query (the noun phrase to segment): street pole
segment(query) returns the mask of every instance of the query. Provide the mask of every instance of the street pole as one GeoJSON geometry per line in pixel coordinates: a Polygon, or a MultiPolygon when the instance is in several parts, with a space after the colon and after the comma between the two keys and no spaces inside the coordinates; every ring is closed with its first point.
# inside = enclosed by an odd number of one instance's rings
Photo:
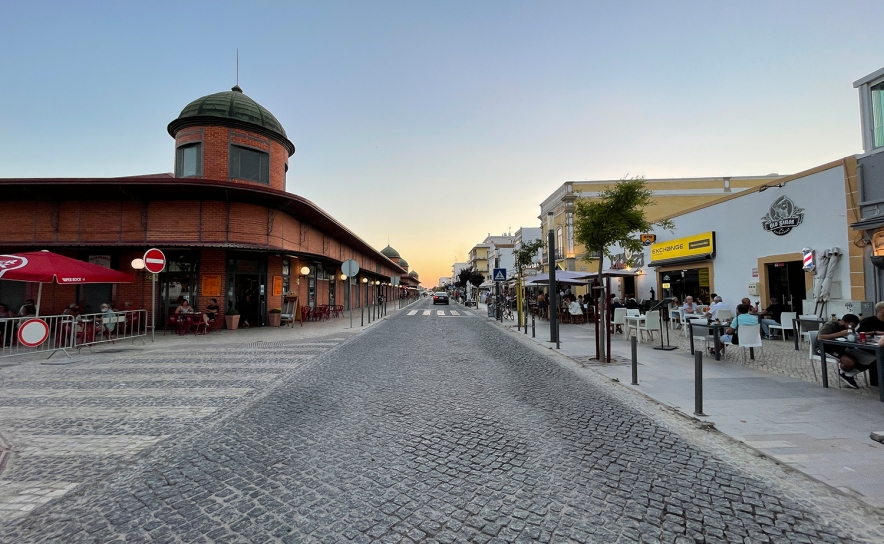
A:
{"type": "Polygon", "coordinates": [[[549,259],[548,299],[550,331],[550,342],[558,342],[557,317],[557,303],[558,295],[556,287],[555,270],[555,240],[553,224],[553,212],[549,211],[547,215],[549,224],[548,237],[549,259]]]}
{"type": "MultiPolygon", "coordinates": [[[[501,303],[500,296],[500,283],[495,280],[495,287],[496,317],[498,321],[502,321],[501,303]]],[[[494,269],[499,268],[499,256],[495,256],[495,260],[494,269]]]]}
{"type": "Polygon", "coordinates": [[[155,328],[156,324],[155,319],[156,295],[156,288],[157,276],[154,272],[152,275],[152,293],[151,316],[151,338],[152,344],[155,340],[155,328]]]}

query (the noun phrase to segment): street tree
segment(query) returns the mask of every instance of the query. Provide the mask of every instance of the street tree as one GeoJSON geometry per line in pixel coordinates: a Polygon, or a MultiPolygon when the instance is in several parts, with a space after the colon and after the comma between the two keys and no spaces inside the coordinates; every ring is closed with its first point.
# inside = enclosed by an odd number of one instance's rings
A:
{"type": "MultiPolygon", "coordinates": [[[[604,257],[613,258],[613,246],[619,246],[625,254],[630,256],[626,263],[627,267],[634,264],[632,256],[641,253],[643,248],[639,235],[656,227],[672,230],[675,225],[669,220],[652,222],[647,219],[645,210],[655,203],[652,192],[648,187],[643,176],[622,179],[614,185],[603,190],[596,199],[586,199],[580,198],[576,201],[574,217],[574,236],[576,241],[584,246],[586,250],[584,260],[591,261],[590,255],[598,255],[598,276],[599,286],[603,285],[603,275],[604,257]]],[[[606,352],[607,302],[607,292],[599,300],[599,320],[605,326],[600,329],[599,345],[602,359],[606,352]]]]}
{"type": "Polygon", "coordinates": [[[455,286],[466,289],[470,285],[476,286],[476,288],[484,282],[485,278],[480,272],[471,266],[461,270],[458,274],[455,282],[455,286]]]}
{"type": "MultiPolygon", "coordinates": [[[[544,243],[542,239],[537,239],[528,243],[523,242],[518,249],[513,249],[513,254],[517,271],[517,275],[519,281],[523,281],[523,269],[533,264],[538,251],[542,248],[544,243]]],[[[520,301],[524,290],[524,282],[520,287],[518,296],[520,301]]],[[[521,326],[522,320],[520,313],[519,322],[521,326]]]]}

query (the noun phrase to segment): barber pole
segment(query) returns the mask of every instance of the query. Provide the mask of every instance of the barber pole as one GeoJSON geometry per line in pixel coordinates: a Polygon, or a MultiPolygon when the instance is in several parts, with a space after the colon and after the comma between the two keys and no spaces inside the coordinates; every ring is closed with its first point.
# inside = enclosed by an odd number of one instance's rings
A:
{"type": "Polygon", "coordinates": [[[803,270],[807,272],[811,272],[815,270],[816,266],[814,256],[814,251],[809,248],[805,248],[802,250],[803,254],[803,270]]]}

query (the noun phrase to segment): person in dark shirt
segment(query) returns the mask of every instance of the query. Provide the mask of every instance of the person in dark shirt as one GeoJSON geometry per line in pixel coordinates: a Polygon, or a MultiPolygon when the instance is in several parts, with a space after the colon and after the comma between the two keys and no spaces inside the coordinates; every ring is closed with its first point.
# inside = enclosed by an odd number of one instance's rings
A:
{"type": "MultiPolygon", "coordinates": [[[[839,376],[850,388],[859,389],[855,377],[858,373],[868,370],[875,362],[875,355],[866,351],[850,348],[846,348],[836,345],[825,345],[825,352],[837,358],[840,364],[839,376]]],[[[819,331],[817,338],[821,340],[830,340],[840,338],[846,338],[850,332],[849,327],[854,329],[860,324],[857,316],[853,314],[846,314],[839,320],[826,322],[819,331]]]]}
{"type": "Polygon", "coordinates": [[[772,317],[762,319],[761,324],[762,330],[766,338],[771,338],[769,326],[772,325],[780,325],[781,313],[790,311],[789,306],[779,303],[779,300],[775,297],[770,297],[771,303],[764,312],[772,317]]]}
{"type": "Polygon", "coordinates": [[[875,315],[867,317],[860,322],[857,332],[862,332],[880,335],[884,335],[884,302],[878,302],[875,306],[875,315]]]}

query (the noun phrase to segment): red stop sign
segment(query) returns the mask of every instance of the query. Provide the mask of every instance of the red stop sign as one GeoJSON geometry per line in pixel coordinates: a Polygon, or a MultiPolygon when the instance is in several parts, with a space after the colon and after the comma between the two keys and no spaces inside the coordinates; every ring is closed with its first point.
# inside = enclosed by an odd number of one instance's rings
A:
{"type": "Polygon", "coordinates": [[[146,251],[143,258],[145,269],[152,273],[160,273],[164,269],[166,262],[165,256],[161,250],[153,248],[146,251]]]}

